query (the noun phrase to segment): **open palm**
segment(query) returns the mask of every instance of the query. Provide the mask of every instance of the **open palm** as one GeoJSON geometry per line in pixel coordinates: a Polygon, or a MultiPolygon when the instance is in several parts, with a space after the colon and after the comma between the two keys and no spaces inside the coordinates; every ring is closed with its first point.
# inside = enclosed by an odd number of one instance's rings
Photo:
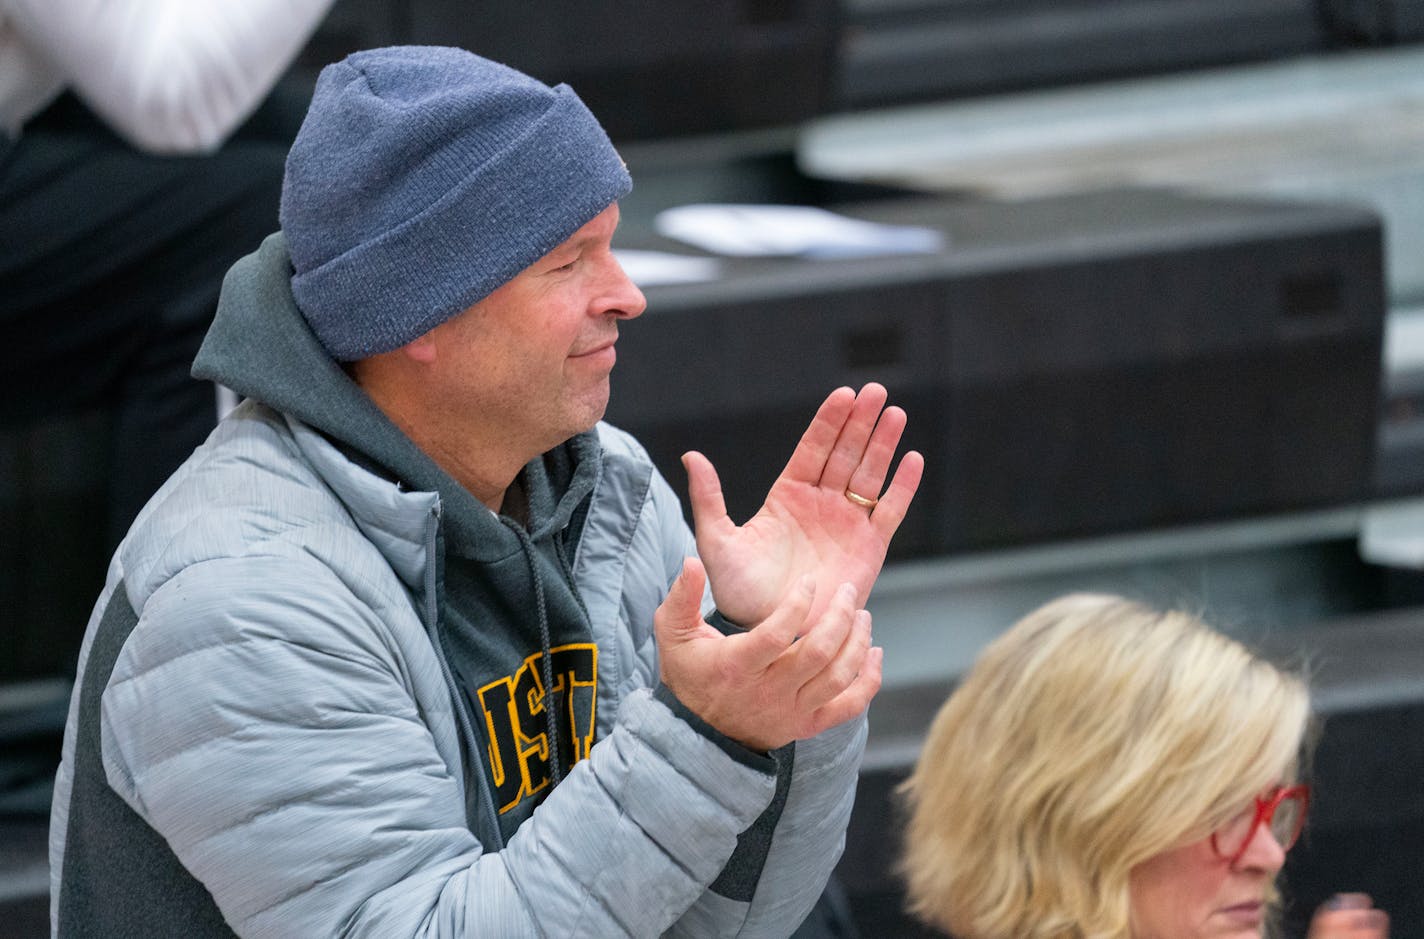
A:
{"type": "Polygon", "coordinates": [[[751,624],[763,620],[803,575],[813,576],[816,587],[810,619],[818,618],[840,584],[851,583],[856,591],[856,605],[864,605],[882,565],[891,539],[903,519],[923,474],[923,458],[913,450],[902,458],[889,487],[872,507],[855,503],[847,492],[873,501],[881,491],[907,421],[900,407],[885,407],[887,392],[881,384],[869,383],[857,394],[849,388],[837,388],[822,404],[758,513],[740,527],[729,518],[716,470],[703,454],[692,452],[684,455],[697,545],[719,610],[734,623],[751,624]]]}

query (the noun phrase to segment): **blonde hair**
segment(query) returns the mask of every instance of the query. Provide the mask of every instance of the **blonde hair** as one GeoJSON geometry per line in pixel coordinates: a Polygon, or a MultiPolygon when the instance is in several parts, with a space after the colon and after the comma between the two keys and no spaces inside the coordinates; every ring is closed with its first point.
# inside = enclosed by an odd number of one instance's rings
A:
{"type": "Polygon", "coordinates": [[[1130,935],[1129,873],[1135,866],[1164,851],[1208,835],[1263,789],[1297,775],[1311,717],[1305,685],[1184,612],[1160,612],[1116,596],[1077,594],[1055,600],[1028,615],[988,646],[964,681],[939,710],[914,771],[899,790],[908,817],[901,871],[907,882],[910,912],[964,939],[1121,939],[1130,935]]]}

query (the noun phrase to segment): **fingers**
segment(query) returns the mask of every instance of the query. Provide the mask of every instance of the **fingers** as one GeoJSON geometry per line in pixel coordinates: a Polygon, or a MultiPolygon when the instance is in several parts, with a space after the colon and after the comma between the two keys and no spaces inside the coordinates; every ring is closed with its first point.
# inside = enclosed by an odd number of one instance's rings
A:
{"type": "Polygon", "coordinates": [[[795,481],[815,485],[821,479],[824,469],[856,401],[856,393],[846,386],[836,389],[825,399],[800,440],[783,472],[783,476],[795,481]]]}
{"type": "Polygon", "coordinates": [[[737,643],[737,658],[740,665],[751,671],[762,671],[771,667],[792,645],[803,626],[814,600],[815,580],[811,575],[803,575],[797,582],[784,601],[767,618],[746,632],[730,638],[737,643]]]}
{"type": "Polygon", "coordinates": [[[855,614],[855,590],[852,584],[846,583],[839,586],[823,613],[773,667],[779,680],[788,682],[794,688],[800,688],[821,674],[835,659],[851,633],[855,614]]]}
{"type": "MultiPolygon", "coordinates": [[[[782,478],[838,491],[850,490],[868,499],[875,499],[880,493],[907,423],[905,412],[899,407],[885,407],[889,392],[879,383],[869,382],[857,393],[846,387],[837,388],[824,401],[796,447],[782,474],[782,478]]],[[[886,519],[886,528],[892,532],[900,523],[922,475],[923,461],[917,456],[911,461],[910,474],[903,477],[906,485],[886,519]]],[[[688,457],[706,460],[697,454],[683,456],[690,476],[694,471],[688,457]]],[[[906,467],[904,460],[896,476],[899,481],[906,467]]],[[[694,503],[694,523],[698,524],[697,507],[694,503]]]]}
{"type": "Polygon", "coordinates": [[[889,487],[881,497],[872,514],[872,521],[887,540],[894,534],[903,520],[923,477],[924,457],[916,451],[910,451],[903,456],[889,487]]]}
{"type": "MultiPolygon", "coordinates": [[[[821,486],[839,491],[847,488],[854,473],[861,468],[867,456],[867,447],[881,417],[889,394],[882,385],[872,382],[865,385],[855,399],[851,411],[826,459],[819,480],[821,486]]],[[[878,494],[895,447],[892,443],[890,452],[884,455],[884,463],[879,475],[862,474],[862,483],[866,488],[856,492],[868,498],[875,498],[878,494]]],[[[904,427],[904,416],[901,410],[898,429],[893,429],[894,444],[898,443],[899,436],[904,427]]],[[[882,446],[886,435],[882,434],[882,446]]]]}
{"type": "Polygon", "coordinates": [[[883,648],[871,647],[866,653],[859,672],[849,687],[815,712],[812,725],[809,729],[810,735],[818,734],[858,716],[866,710],[881,686],[883,663],[883,648]]]}
{"type": "Polygon", "coordinates": [[[797,706],[811,712],[817,711],[850,686],[861,670],[867,653],[871,647],[871,617],[868,611],[861,609],[854,612],[843,642],[832,660],[808,681],[803,684],[797,697],[797,706]]]}
{"type": "Polygon", "coordinates": [[[688,477],[689,497],[695,533],[710,531],[730,521],[727,516],[724,496],[718,475],[712,463],[702,453],[690,451],[682,455],[682,462],[688,477]]]}
{"type": "Polygon", "coordinates": [[[1342,893],[1336,895],[1318,909],[1312,920],[1308,939],[1383,939],[1388,936],[1389,918],[1384,911],[1373,908],[1371,898],[1365,893],[1342,893]]]}
{"type": "MultiPolygon", "coordinates": [[[[908,419],[903,409],[891,406],[881,413],[867,444],[857,462],[852,468],[844,488],[870,498],[879,497],[884,481],[888,478],[891,463],[908,419]]],[[[838,444],[837,453],[841,452],[838,444]]]]}

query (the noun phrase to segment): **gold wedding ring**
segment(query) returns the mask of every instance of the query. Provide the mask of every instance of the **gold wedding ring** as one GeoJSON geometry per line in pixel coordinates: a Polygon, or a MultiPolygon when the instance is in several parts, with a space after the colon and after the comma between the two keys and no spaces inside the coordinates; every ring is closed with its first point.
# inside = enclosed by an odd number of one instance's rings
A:
{"type": "Polygon", "coordinates": [[[878,498],[869,498],[854,492],[848,488],[843,491],[846,499],[855,504],[872,511],[878,503],[878,498]]]}

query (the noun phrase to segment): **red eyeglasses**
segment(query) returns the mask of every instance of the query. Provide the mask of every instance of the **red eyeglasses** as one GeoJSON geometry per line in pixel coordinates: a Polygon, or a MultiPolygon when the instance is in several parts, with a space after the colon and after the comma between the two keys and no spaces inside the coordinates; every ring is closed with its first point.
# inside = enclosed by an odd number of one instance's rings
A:
{"type": "Polygon", "coordinates": [[[1264,823],[1284,852],[1288,851],[1298,840],[1303,828],[1309,803],[1309,786],[1301,784],[1288,787],[1277,787],[1267,794],[1255,797],[1253,809],[1245,811],[1211,834],[1211,844],[1216,854],[1234,866],[1241,859],[1259,827],[1264,823]]]}

